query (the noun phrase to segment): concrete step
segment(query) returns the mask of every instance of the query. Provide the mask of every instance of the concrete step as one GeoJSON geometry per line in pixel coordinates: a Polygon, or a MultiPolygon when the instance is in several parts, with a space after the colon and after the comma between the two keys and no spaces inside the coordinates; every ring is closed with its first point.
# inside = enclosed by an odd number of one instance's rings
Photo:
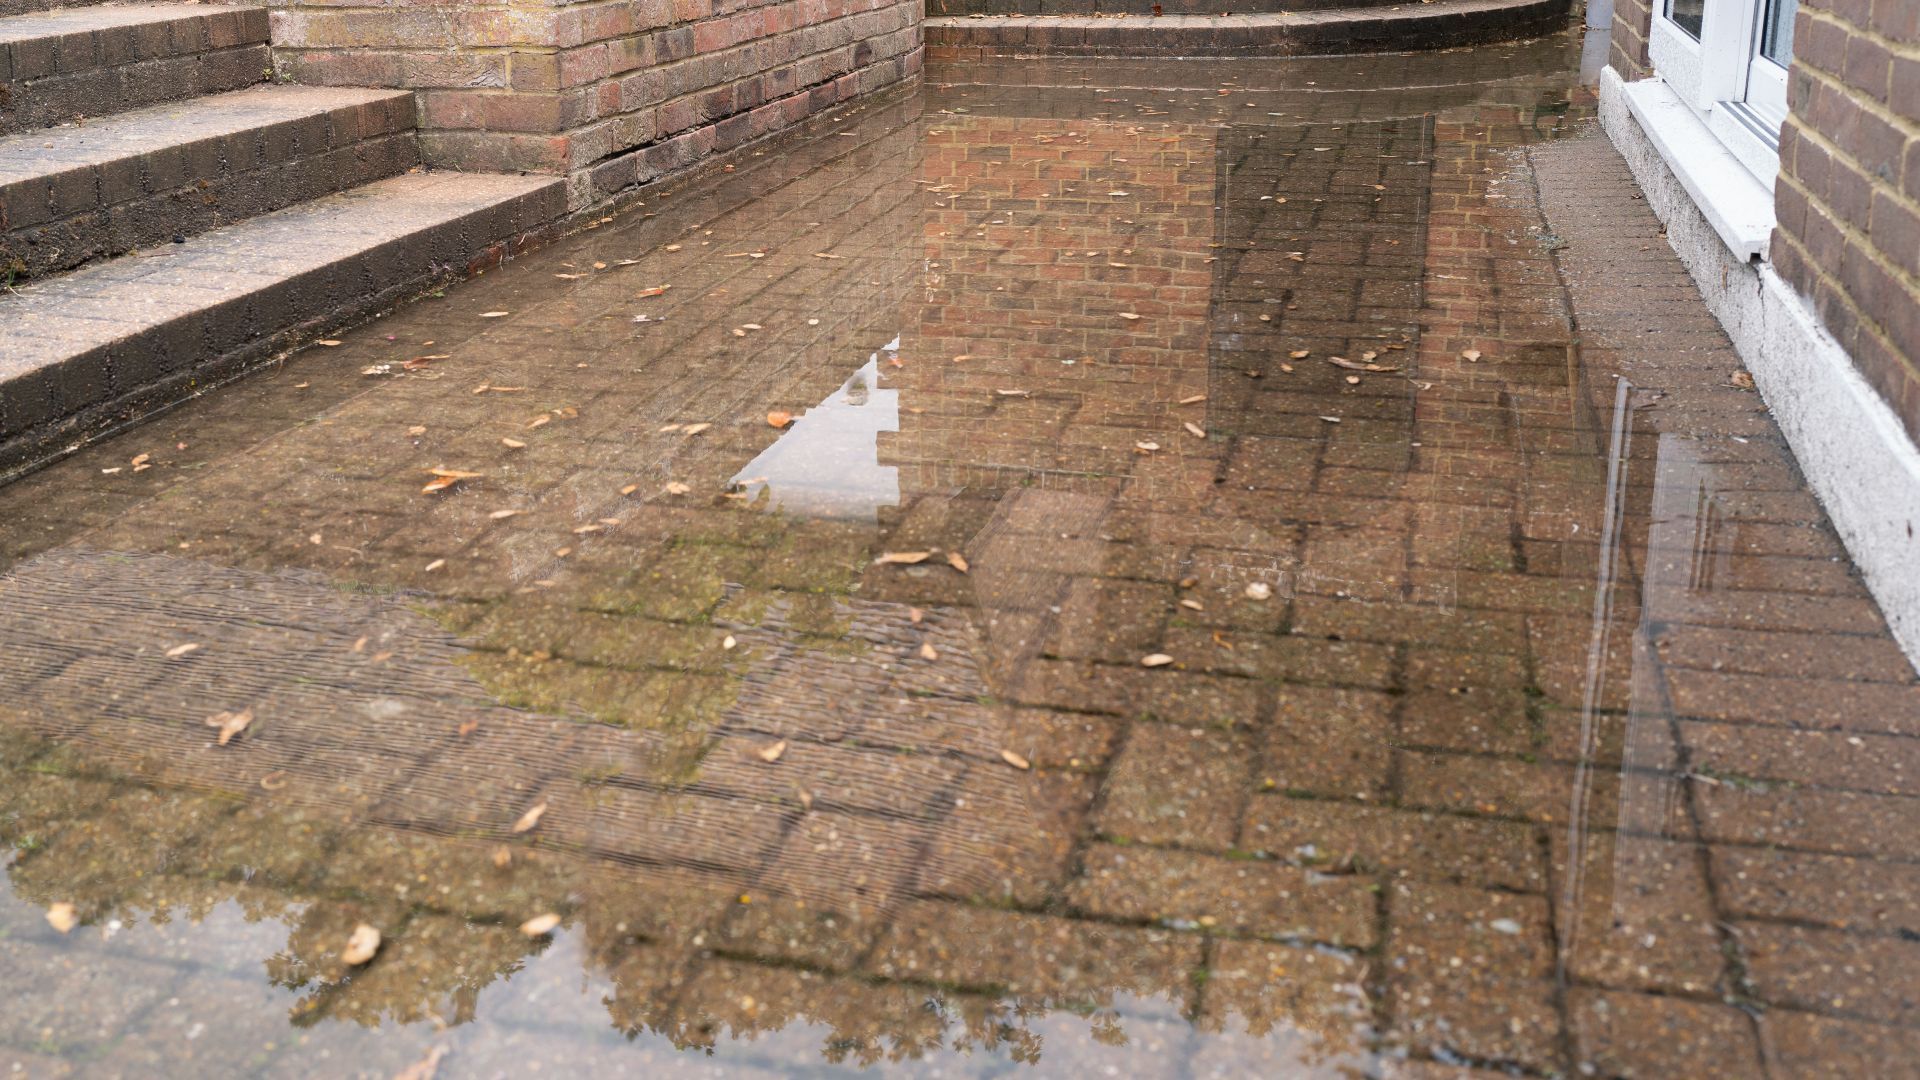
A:
{"type": "Polygon", "coordinates": [[[0,134],[112,114],[163,102],[242,88],[265,80],[270,67],[268,18],[265,8],[182,4],[144,4],[73,8],[0,19],[0,134]]]}
{"type": "Polygon", "coordinates": [[[31,278],[73,268],[89,261],[194,233],[401,172],[417,163],[413,97],[409,92],[302,86],[263,86],[132,111],[96,122],[19,133],[0,139],[0,274],[31,278]]]}
{"type": "MultiPolygon", "coordinates": [[[[1288,55],[1374,52],[1449,47],[1534,36],[1567,28],[1570,0],[1443,0],[1382,6],[1357,1],[1349,7],[1228,14],[997,15],[930,16],[924,20],[925,43],[934,54],[945,58],[1069,55],[1147,56],[1288,55]]],[[[1268,5],[1260,0],[1247,0],[1239,9],[1268,5]]]]}
{"type": "Polygon", "coordinates": [[[380,181],[202,234],[186,242],[145,250],[0,296],[0,478],[196,393],[293,344],[512,253],[530,232],[558,219],[567,210],[563,178],[471,173],[412,173],[380,181]]]}
{"type": "Polygon", "coordinates": [[[108,0],[0,0],[0,17],[8,17],[57,9],[62,10],[83,7],[106,6],[108,0]]]}

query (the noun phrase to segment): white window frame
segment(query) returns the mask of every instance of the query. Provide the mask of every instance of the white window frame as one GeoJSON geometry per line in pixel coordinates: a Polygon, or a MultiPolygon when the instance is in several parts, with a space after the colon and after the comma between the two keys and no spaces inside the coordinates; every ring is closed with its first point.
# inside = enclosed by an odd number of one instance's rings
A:
{"type": "Polygon", "coordinates": [[[1759,45],[1765,0],[1711,0],[1705,5],[1701,37],[1696,40],[1668,16],[1669,0],[1656,0],[1648,48],[1654,69],[1715,137],[1771,194],[1779,171],[1778,130],[1786,115],[1786,70],[1759,53],[1759,45]]]}

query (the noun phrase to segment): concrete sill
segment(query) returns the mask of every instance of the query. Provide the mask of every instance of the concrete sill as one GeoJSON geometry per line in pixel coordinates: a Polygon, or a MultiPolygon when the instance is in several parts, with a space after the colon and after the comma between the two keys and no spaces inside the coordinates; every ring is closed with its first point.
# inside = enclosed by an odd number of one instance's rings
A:
{"type": "Polygon", "coordinates": [[[1775,223],[1774,196],[1665,82],[1657,77],[1625,84],[1624,96],[1630,112],[1719,237],[1742,261],[1766,260],[1775,223]]]}

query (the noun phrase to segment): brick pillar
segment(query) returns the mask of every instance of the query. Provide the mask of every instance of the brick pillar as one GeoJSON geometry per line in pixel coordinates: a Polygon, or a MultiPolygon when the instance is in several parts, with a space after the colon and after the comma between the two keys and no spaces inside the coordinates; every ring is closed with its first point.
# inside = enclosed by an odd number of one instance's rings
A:
{"type": "Polygon", "coordinates": [[[915,75],[921,63],[921,0],[507,0],[405,0],[386,8],[345,7],[328,0],[276,0],[272,31],[280,77],[311,84],[395,87],[417,90],[424,162],[449,168],[565,174],[572,208],[592,205],[627,187],[659,178],[797,122],[810,114],[915,75]]]}

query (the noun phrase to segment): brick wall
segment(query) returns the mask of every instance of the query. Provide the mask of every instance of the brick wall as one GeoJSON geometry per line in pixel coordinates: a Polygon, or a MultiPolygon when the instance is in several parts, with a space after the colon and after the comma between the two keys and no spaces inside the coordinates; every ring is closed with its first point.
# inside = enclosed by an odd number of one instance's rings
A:
{"type": "MultiPolygon", "coordinates": [[[[1866,378],[1903,419],[1910,434],[1920,440],[1920,4],[1912,0],[1802,0],[1795,27],[1795,59],[1789,82],[1790,115],[1781,135],[1781,170],[1776,186],[1777,226],[1771,251],[1775,269],[1810,302],[1866,378]]],[[[1646,48],[1654,0],[1616,0],[1610,63],[1629,81],[1653,76],[1646,48]]]]}
{"type": "Polygon", "coordinates": [[[571,207],[592,205],[629,186],[660,178],[919,71],[921,0],[559,0],[511,5],[483,0],[368,8],[326,0],[293,0],[274,6],[273,39],[279,76],[301,83],[395,87],[419,90],[422,159],[447,168],[568,174],[571,207]]]}
{"type": "Polygon", "coordinates": [[[1776,189],[1778,225],[1772,250],[1777,271],[1808,298],[1867,379],[1903,419],[1910,434],[1920,440],[1920,4],[1912,0],[1804,0],[1796,24],[1796,59],[1789,82],[1790,118],[1782,133],[1781,174],[1776,189]]]}

